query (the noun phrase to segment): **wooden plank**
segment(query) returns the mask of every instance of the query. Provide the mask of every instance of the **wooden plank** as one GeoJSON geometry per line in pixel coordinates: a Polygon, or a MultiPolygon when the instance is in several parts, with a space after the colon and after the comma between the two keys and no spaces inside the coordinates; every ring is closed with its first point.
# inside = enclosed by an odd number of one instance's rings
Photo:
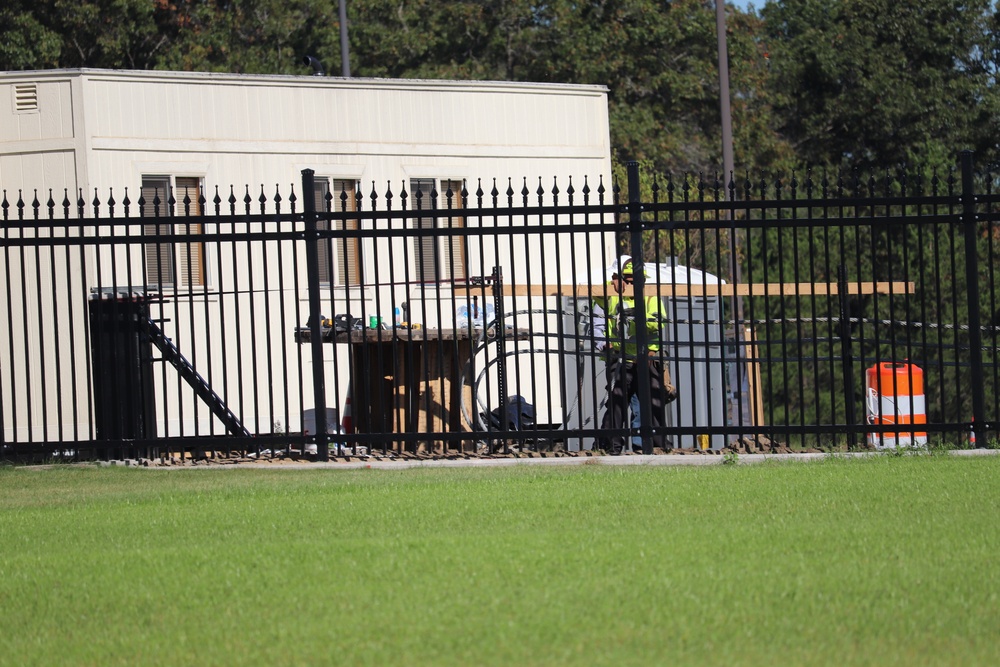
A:
{"type": "MultiPolygon", "coordinates": [[[[713,285],[681,284],[646,284],[645,294],[666,297],[759,296],[830,296],[839,294],[839,284],[834,282],[820,283],[754,283],[713,285]]],[[[503,285],[504,296],[574,296],[578,298],[592,298],[615,294],[612,285],[585,285],[542,286],[534,285],[503,285]]],[[[849,282],[847,292],[853,295],[888,294],[912,294],[915,289],[915,283],[902,281],[886,282],[849,282]]],[[[626,288],[623,293],[629,296],[633,294],[632,288],[626,288]]]]}
{"type": "Polygon", "coordinates": [[[744,340],[747,345],[746,350],[748,381],[748,388],[751,416],[753,426],[764,426],[764,404],[763,400],[760,364],[757,348],[755,344],[755,336],[752,327],[744,327],[744,340]]]}

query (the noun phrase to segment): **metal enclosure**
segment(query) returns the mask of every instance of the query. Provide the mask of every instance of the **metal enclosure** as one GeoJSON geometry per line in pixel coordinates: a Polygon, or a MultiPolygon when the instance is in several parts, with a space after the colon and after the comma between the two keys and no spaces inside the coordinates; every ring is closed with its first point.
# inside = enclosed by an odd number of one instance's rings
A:
{"type": "Polygon", "coordinates": [[[94,402],[96,438],[100,440],[152,439],[157,436],[152,365],[152,346],[148,338],[143,335],[140,321],[149,319],[149,303],[138,300],[101,297],[89,300],[90,332],[94,373],[94,402]]]}

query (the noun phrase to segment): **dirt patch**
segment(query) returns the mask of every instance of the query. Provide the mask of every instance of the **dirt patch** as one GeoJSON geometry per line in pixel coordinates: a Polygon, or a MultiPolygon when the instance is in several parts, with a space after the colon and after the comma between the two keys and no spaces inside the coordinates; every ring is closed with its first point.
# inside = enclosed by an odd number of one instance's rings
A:
{"type": "Polygon", "coordinates": [[[755,436],[746,436],[731,443],[726,447],[724,451],[731,451],[741,454],[780,454],[803,453],[820,453],[820,450],[793,450],[786,444],[774,441],[762,435],[755,436]]]}
{"type": "MultiPolygon", "coordinates": [[[[506,451],[502,450],[491,452],[481,450],[477,452],[450,450],[446,452],[417,452],[379,451],[357,455],[348,450],[339,454],[331,448],[329,461],[346,463],[369,462],[521,459],[579,458],[584,459],[603,456],[604,452],[591,450],[579,451],[568,451],[560,449],[545,451],[523,449],[518,446],[512,446],[506,451]]],[[[243,452],[204,452],[194,456],[190,454],[120,461],[115,464],[149,467],[190,467],[235,465],[264,466],[275,466],[321,462],[316,454],[291,449],[278,451],[266,451],[259,454],[243,452]]],[[[653,449],[653,456],[719,457],[730,451],[740,454],[776,454],[820,452],[820,450],[793,450],[786,445],[763,436],[741,438],[721,450],[704,450],[693,448],[653,449]]],[[[623,456],[639,456],[642,452],[625,452],[623,456]]]]}

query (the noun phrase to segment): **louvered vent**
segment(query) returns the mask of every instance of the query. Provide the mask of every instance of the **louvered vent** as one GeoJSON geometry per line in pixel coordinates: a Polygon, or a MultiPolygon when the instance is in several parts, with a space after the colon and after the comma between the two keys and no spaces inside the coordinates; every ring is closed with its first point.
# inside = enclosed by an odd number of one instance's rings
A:
{"type": "Polygon", "coordinates": [[[16,113],[25,113],[38,111],[38,106],[37,85],[33,83],[28,84],[14,84],[14,107],[16,113]]]}

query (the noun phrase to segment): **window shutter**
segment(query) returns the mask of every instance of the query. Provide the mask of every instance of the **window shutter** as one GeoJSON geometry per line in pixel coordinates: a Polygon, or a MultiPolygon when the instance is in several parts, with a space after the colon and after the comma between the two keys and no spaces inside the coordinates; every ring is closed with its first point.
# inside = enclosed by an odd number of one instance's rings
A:
{"type": "Polygon", "coordinates": [[[415,229],[438,229],[443,231],[440,235],[414,238],[413,246],[416,263],[417,279],[423,282],[436,282],[442,279],[466,278],[466,240],[464,234],[448,231],[455,229],[465,229],[465,218],[458,214],[463,205],[461,194],[463,183],[458,180],[443,180],[440,184],[440,191],[435,191],[435,179],[411,179],[409,197],[412,210],[432,210],[447,211],[436,218],[432,216],[413,218],[410,226],[415,229]],[[450,190],[451,198],[446,195],[450,190]]]}
{"type": "MultiPolygon", "coordinates": [[[[180,271],[180,284],[185,287],[205,286],[204,247],[203,242],[192,242],[189,237],[202,234],[202,224],[198,222],[179,222],[176,226],[176,237],[178,241],[178,267],[180,271]]],[[[182,177],[175,180],[176,216],[201,216],[200,189],[200,178],[182,177]],[[186,197],[190,201],[185,203],[186,197]]]]}
{"type": "MultiPolygon", "coordinates": [[[[435,282],[439,280],[437,240],[434,236],[423,236],[413,238],[417,279],[422,282],[435,282]]],[[[433,208],[436,202],[431,202],[435,184],[434,179],[411,179],[409,198],[412,210],[428,210],[433,208]]],[[[435,226],[433,217],[420,217],[412,219],[411,226],[415,229],[433,229],[435,226]]]]}
{"type": "MultiPolygon", "coordinates": [[[[466,260],[466,236],[460,232],[452,232],[445,240],[447,249],[446,256],[448,264],[448,277],[456,279],[463,279],[467,277],[466,260]]],[[[463,202],[461,194],[463,187],[462,181],[449,180],[442,182],[441,208],[449,208],[457,213],[463,208],[463,202]],[[448,191],[452,192],[450,201],[447,196],[448,191]]],[[[442,219],[442,225],[450,229],[460,230],[465,228],[465,219],[456,214],[442,219]]]]}
{"type": "MultiPolygon", "coordinates": [[[[168,219],[169,178],[144,178],[142,182],[141,194],[144,201],[141,211],[142,218],[157,218],[156,223],[143,224],[143,234],[149,236],[171,236],[174,228],[168,219]]],[[[154,242],[145,244],[146,282],[148,286],[160,289],[174,286],[174,265],[171,244],[154,242]]]]}
{"type": "MultiPolygon", "coordinates": [[[[360,263],[359,239],[354,238],[340,240],[337,244],[338,266],[338,279],[341,285],[359,285],[362,279],[360,263]]],[[[335,179],[334,184],[334,194],[332,204],[334,210],[356,212],[357,208],[356,193],[357,186],[355,180],[335,179]]],[[[337,229],[357,230],[360,222],[356,219],[350,219],[346,221],[337,221],[337,229]]]]}
{"type": "MultiPolygon", "coordinates": [[[[337,242],[322,238],[318,248],[319,270],[319,281],[321,285],[327,286],[333,283],[332,264],[332,244],[337,242]]],[[[330,188],[328,179],[315,179],[314,184],[314,204],[317,212],[328,212],[328,195],[330,188]]],[[[319,219],[316,226],[319,231],[328,231],[330,227],[329,220],[319,219]]]]}
{"type": "MultiPolygon", "coordinates": [[[[357,285],[361,283],[361,275],[358,239],[332,239],[322,245],[319,254],[320,283],[325,286],[336,285],[357,285]]],[[[328,179],[317,179],[315,183],[315,203],[317,211],[328,211],[337,212],[344,211],[353,212],[357,210],[356,193],[356,181],[347,179],[334,179],[332,190],[328,179]]],[[[331,229],[329,220],[319,220],[318,229],[325,231],[331,229]]],[[[346,220],[346,229],[358,229],[359,225],[358,220],[346,220]]],[[[344,221],[336,220],[333,227],[338,230],[345,229],[344,221]]]]}

